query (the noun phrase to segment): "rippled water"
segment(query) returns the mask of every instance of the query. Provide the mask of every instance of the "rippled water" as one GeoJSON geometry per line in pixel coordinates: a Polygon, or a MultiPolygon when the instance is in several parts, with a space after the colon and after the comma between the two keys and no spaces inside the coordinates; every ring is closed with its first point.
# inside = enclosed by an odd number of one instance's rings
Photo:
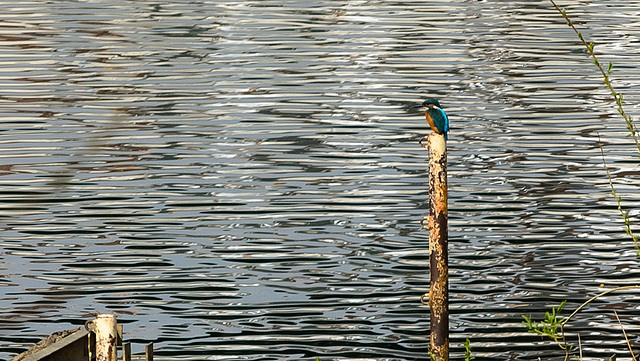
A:
{"type": "MultiPolygon", "coordinates": [[[[418,299],[428,289],[427,234],[419,224],[426,211],[426,152],[417,142],[428,130],[422,114],[411,107],[426,96],[439,98],[453,122],[449,145],[452,360],[462,358],[462,340],[470,337],[476,360],[562,359],[557,347],[525,332],[520,323],[522,313],[541,318],[544,311],[567,298],[569,311],[602,290],[637,283],[640,273],[631,240],[625,236],[601,161],[597,135],[601,136],[618,191],[635,217],[639,200],[637,155],[597,73],[571,31],[547,1],[356,1],[352,2],[240,1],[157,2],[106,1],[0,2],[0,307],[0,359],[19,353],[49,333],[82,324],[97,311],[117,314],[138,353],[145,342],[156,341],[157,360],[291,360],[332,359],[403,360],[427,359],[429,311],[418,299]]],[[[596,40],[603,62],[614,61],[615,86],[626,94],[628,112],[639,114],[640,1],[576,3],[567,9],[587,36],[596,40]]],[[[600,300],[573,320],[567,332],[581,332],[585,356],[592,360],[629,357],[611,308],[618,310],[636,348],[640,326],[638,293],[629,291],[600,300]]]]}

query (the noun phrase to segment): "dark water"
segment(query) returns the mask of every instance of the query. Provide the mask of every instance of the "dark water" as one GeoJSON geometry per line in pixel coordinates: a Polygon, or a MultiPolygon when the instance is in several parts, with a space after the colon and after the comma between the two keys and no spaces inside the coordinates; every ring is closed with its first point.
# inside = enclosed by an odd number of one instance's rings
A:
{"type": "MultiPolygon", "coordinates": [[[[76,327],[100,312],[116,313],[137,353],[150,341],[156,341],[157,360],[329,360],[426,360],[430,311],[418,299],[428,289],[427,234],[419,224],[426,211],[426,152],[417,142],[428,130],[422,114],[411,107],[425,97],[438,97],[452,120],[449,148],[452,359],[462,359],[462,340],[470,337],[476,360],[563,359],[556,346],[524,331],[521,314],[542,318],[544,311],[566,299],[569,311],[590,297],[611,287],[637,284],[640,274],[632,242],[626,237],[602,165],[598,140],[600,134],[617,189],[635,219],[639,202],[637,154],[596,71],[569,28],[547,1],[397,1],[313,2],[235,1],[117,1],[0,2],[0,359],[20,352],[53,331],[76,327]]],[[[640,1],[580,1],[567,8],[587,37],[597,40],[603,63],[614,62],[615,86],[626,94],[628,112],[639,114],[640,1]]],[[[629,290],[599,300],[576,317],[567,329],[572,343],[580,331],[585,359],[630,359],[611,309],[617,309],[634,346],[638,348],[640,296],[629,290]]]]}

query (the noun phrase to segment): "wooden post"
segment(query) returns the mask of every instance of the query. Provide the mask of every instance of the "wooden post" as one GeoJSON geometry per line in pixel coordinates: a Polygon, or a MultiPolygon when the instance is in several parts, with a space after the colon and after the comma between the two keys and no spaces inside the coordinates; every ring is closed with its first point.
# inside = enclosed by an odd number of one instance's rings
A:
{"type": "Polygon", "coordinates": [[[448,289],[448,217],[447,194],[447,167],[446,144],[443,135],[433,132],[428,136],[427,145],[429,160],[429,200],[427,226],[429,232],[430,272],[429,304],[430,310],[430,336],[431,356],[433,360],[442,361],[449,361],[449,312],[448,289]]]}
{"type": "Polygon", "coordinates": [[[117,361],[117,324],[115,316],[106,314],[100,314],[94,322],[95,326],[96,342],[96,361],[117,361]]]}
{"type": "Polygon", "coordinates": [[[151,342],[147,344],[145,348],[145,361],[153,361],[153,342],[151,342]]]}
{"type": "Polygon", "coordinates": [[[123,343],[122,351],[123,350],[122,354],[123,358],[122,356],[123,361],[131,361],[131,343],[129,342],[125,342],[127,343],[123,343]]]}
{"type": "Polygon", "coordinates": [[[123,333],[124,333],[122,324],[117,324],[117,346],[119,346],[123,345],[123,333]]]}

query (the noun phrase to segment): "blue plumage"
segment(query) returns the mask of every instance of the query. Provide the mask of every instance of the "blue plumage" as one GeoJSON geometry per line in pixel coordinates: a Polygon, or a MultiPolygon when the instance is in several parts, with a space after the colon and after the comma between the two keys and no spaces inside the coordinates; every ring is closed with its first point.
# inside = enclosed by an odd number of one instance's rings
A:
{"type": "Polygon", "coordinates": [[[422,103],[422,106],[426,107],[425,116],[432,130],[439,134],[442,134],[446,141],[448,138],[447,133],[449,130],[449,121],[448,117],[437,100],[435,99],[428,99],[422,103]]]}

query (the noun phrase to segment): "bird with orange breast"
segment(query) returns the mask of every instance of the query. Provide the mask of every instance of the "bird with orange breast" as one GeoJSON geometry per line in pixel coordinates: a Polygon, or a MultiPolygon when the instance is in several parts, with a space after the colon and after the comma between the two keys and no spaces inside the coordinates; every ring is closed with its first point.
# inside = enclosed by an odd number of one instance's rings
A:
{"type": "Polygon", "coordinates": [[[432,130],[437,133],[443,135],[445,140],[449,139],[448,138],[447,133],[449,130],[449,121],[448,117],[442,108],[438,100],[434,99],[428,99],[423,102],[419,107],[426,107],[425,116],[428,123],[432,130]]]}

